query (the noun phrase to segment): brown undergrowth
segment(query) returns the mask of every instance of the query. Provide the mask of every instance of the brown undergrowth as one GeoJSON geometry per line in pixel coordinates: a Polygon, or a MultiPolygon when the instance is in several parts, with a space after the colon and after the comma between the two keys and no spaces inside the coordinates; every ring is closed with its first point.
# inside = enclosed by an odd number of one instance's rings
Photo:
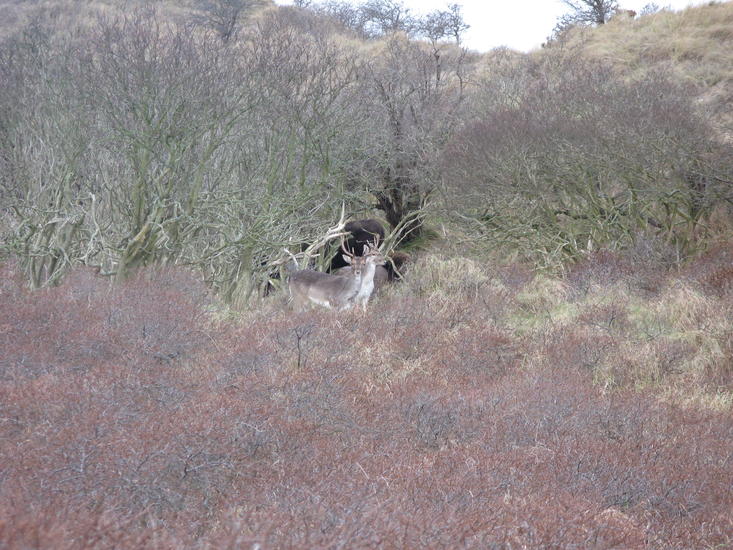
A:
{"type": "Polygon", "coordinates": [[[724,548],[733,543],[733,496],[731,380],[733,298],[729,249],[717,250],[680,273],[665,273],[610,253],[597,254],[561,280],[533,277],[518,267],[494,269],[463,261],[424,257],[401,284],[377,299],[368,312],[286,311],[275,301],[238,319],[214,320],[216,305],[192,274],[176,269],[144,272],[118,287],[80,270],[58,287],[32,293],[24,291],[12,265],[2,267],[0,294],[0,548],[456,548],[724,548]]]}

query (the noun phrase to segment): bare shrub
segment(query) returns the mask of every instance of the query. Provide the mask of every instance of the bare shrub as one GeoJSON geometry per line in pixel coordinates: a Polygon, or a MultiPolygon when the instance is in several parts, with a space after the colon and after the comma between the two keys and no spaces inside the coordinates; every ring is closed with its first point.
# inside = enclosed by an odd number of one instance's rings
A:
{"type": "Polygon", "coordinates": [[[369,190],[376,200],[376,205],[392,228],[404,225],[405,243],[414,240],[422,234],[423,218],[420,214],[440,186],[440,153],[449,138],[460,124],[468,67],[466,51],[455,46],[444,47],[434,44],[432,49],[421,43],[411,41],[398,33],[387,38],[380,49],[380,55],[365,62],[360,73],[359,84],[352,97],[352,116],[360,122],[359,131],[353,138],[348,164],[344,165],[344,176],[352,188],[369,190]]]}
{"type": "Polygon", "coordinates": [[[200,22],[212,28],[220,37],[226,43],[236,35],[242,25],[244,19],[256,8],[262,6],[261,0],[199,0],[200,6],[203,13],[195,19],[200,22]]]}
{"type": "MultiPolygon", "coordinates": [[[[237,42],[225,45],[214,35],[163,19],[153,8],[114,18],[99,18],[70,32],[48,25],[8,41],[0,59],[1,117],[0,193],[4,233],[3,254],[13,253],[20,259],[33,288],[56,284],[73,265],[95,266],[102,273],[122,280],[141,265],[177,263],[199,267],[212,287],[228,302],[247,304],[270,274],[269,262],[277,258],[286,244],[309,242],[333,220],[338,205],[333,190],[343,147],[349,140],[335,137],[353,131],[357,122],[343,104],[345,89],[355,80],[354,58],[323,33],[303,34],[279,11],[263,15],[237,42]],[[57,82],[52,90],[44,84],[51,80],[57,82]]],[[[349,201],[349,193],[335,193],[349,201]]]]}
{"type": "Polygon", "coordinates": [[[617,284],[628,284],[638,266],[632,266],[627,257],[607,250],[600,250],[585,257],[569,268],[566,278],[570,285],[576,298],[585,298],[593,287],[599,285],[607,288],[617,284]]]}
{"type": "Polygon", "coordinates": [[[451,372],[453,376],[471,379],[475,377],[488,378],[498,378],[513,373],[520,363],[520,347],[516,341],[507,334],[490,327],[481,328],[472,323],[457,332],[452,340],[446,347],[443,353],[437,355],[435,359],[444,363],[447,370],[451,372]]]}
{"type": "Polygon", "coordinates": [[[419,396],[416,401],[410,404],[406,409],[404,414],[407,421],[413,428],[415,437],[420,444],[430,448],[437,449],[449,443],[450,440],[456,437],[456,424],[457,420],[453,412],[440,404],[438,401],[427,396],[419,396]]]}
{"type": "Polygon", "coordinates": [[[693,261],[683,269],[682,276],[698,282],[704,291],[721,298],[730,295],[733,290],[733,249],[729,246],[719,246],[693,261]]]}
{"type": "Polygon", "coordinates": [[[655,72],[636,80],[623,80],[609,67],[596,62],[552,57],[545,61],[527,61],[506,71],[524,73],[536,77],[520,90],[503,91],[501,74],[496,83],[486,82],[486,94],[496,95],[478,121],[469,125],[445,152],[445,167],[455,190],[449,194],[449,205],[462,212],[456,219],[478,234],[488,246],[522,250],[524,256],[542,267],[557,267],[600,247],[620,250],[648,238],[654,243],[667,243],[668,252],[660,251],[659,257],[673,265],[705,247],[704,223],[716,204],[726,196],[726,148],[717,143],[707,121],[694,105],[692,91],[655,72]]]}

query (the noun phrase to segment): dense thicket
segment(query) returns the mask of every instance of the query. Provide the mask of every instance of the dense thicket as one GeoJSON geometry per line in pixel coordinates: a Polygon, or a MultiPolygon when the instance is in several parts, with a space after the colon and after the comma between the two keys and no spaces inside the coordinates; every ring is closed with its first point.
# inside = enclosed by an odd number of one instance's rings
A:
{"type": "Polygon", "coordinates": [[[154,13],[141,13],[121,20],[99,21],[75,35],[56,33],[51,29],[36,29],[8,45],[3,61],[3,143],[2,198],[11,215],[10,247],[24,259],[33,287],[52,283],[69,264],[81,262],[120,277],[138,265],[173,262],[198,265],[216,289],[230,297],[251,286],[251,272],[272,254],[275,243],[304,240],[335,212],[342,194],[333,176],[331,156],[343,133],[354,130],[337,115],[345,86],[353,80],[353,65],[328,40],[300,33],[275,17],[264,20],[253,30],[251,39],[226,48],[215,35],[188,32],[184,27],[156,20],[154,13]]]}
{"type": "Polygon", "coordinates": [[[222,42],[217,34],[162,20],[149,11],[114,20],[100,19],[69,34],[51,26],[35,26],[5,44],[0,62],[2,94],[2,146],[0,190],[4,211],[5,248],[20,256],[34,288],[54,282],[75,262],[98,267],[101,272],[123,278],[131,268],[152,263],[180,263],[199,266],[215,289],[231,300],[249,295],[283,245],[307,242],[333,220],[342,200],[353,213],[382,207],[393,227],[419,212],[437,181],[429,172],[461,97],[461,89],[448,90],[449,77],[461,69],[462,54],[437,58],[436,52],[399,37],[388,40],[383,58],[359,59],[323,28],[305,26],[295,11],[266,12],[237,40],[222,42]]]}
{"type": "Polygon", "coordinates": [[[2,250],[18,257],[33,288],[55,283],[74,264],[84,264],[121,279],[141,265],[174,263],[197,266],[215,291],[229,301],[244,302],[266,281],[283,247],[311,242],[336,218],[342,202],[353,215],[381,215],[391,227],[402,227],[408,241],[420,236],[426,211],[436,220],[453,222],[478,248],[524,256],[539,266],[559,267],[597,247],[625,248],[642,238],[661,243],[672,263],[701,251],[714,232],[709,219],[731,202],[731,154],[694,101],[696,91],[655,72],[630,79],[601,64],[551,50],[542,56],[493,56],[484,60],[442,39],[461,32],[458,10],[443,12],[440,29],[421,42],[399,32],[382,31],[364,43],[317,9],[283,8],[261,11],[225,38],[196,19],[167,19],[151,9],[120,18],[98,17],[68,29],[40,20],[5,40],[0,55],[0,186],[2,250]]]}
{"type": "Polygon", "coordinates": [[[482,85],[476,120],[466,125],[445,151],[446,175],[458,193],[451,193],[450,204],[467,228],[483,236],[487,243],[501,243],[540,265],[559,266],[597,248],[628,248],[642,238],[662,243],[671,264],[698,252],[715,232],[708,222],[716,207],[731,204],[731,147],[723,146],[701,112],[695,107],[693,90],[657,72],[647,72],[642,79],[623,79],[609,66],[568,55],[556,57],[499,64],[482,85]]]}

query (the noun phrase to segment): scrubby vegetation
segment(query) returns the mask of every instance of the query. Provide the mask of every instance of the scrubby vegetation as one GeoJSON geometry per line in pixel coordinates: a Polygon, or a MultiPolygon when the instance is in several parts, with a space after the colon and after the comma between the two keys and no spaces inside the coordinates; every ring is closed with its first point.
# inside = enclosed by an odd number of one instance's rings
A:
{"type": "MultiPolygon", "coordinates": [[[[94,267],[107,276],[123,279],[140,266],[171,263],[197,266],[213,289],[228,302],[247,306],[264,286],[284,247],[311,243],[335,218],[342,202],[354,216],[380,215],[393,229],[402,225],[405,243],[431,236],[423,222],[448,224],[452,232],[467,235],[474,252],[500,259],[515,254],[537,267],[560,271],[594,249],[627,249],[643,237],[666,243],[675,265],[697,255],[730,233],[731,128],[722,112],[730,89],[729,66],[715,56],[719,80],[683,78],[658,61],[641,70],[642,58],[622,64],[597,53],[593,43],[566,41],[530,55],[495,52],[482,57],[460,47],[461,18],[457,7],[419,20],[388,11],[388,3],[372,2],[359,15],[376,22],[380,5],[398,20],[357,28],[335,12],[336,3],[321,8],[269,7],[241,12],[238,25],[223,34],[212,18],[213,5],[256,6],[258,2],[194,4],[161,3],[157,10],[142,6],[124,15],[115,2],[6,8],[25,24],[6,34],[0,64],[2,251],[18,258],[33,288],[56,284],[74,264],[94,267]]],[[[660,47],[658,55],[675,64],[674,49],[660,47]]],[[[661,13],[644,16],[651,20],[690,15],[661,13]]],[[[729,5],[703,8],[726,15],[729,5]]]]}
{"type": "MultiPolygon", "coordinates": [[[[720,53],[733,37],[720,23],[733,17],[731,2],[608,22],[601,29],[569,28],[539,52],[469,52],[460,46],[464,23],[456,6],[420,18],[377,11],[388,2],[369,2],[351,14],[340,1],[278,8],[262,1],[165,1],[125,13],[119,1],[0,3],[0,141],[0,548],[725,548],[733,546],[733,159],[730,96],[733,59],[720,53]],[[343,207],[355,217],[378,217],[401,234],[403,280],[374,297],[367,312],[291,311],[271,280],[283,251],[318,243],[343,207]]],[[[324,246],[317,262],[325,266],[330,249],[324,246]]]]}
{"type": "Polygon", "coordinates": [[[519,266],[498,268],[426,255],[407,282],[379,299],[368,313],[287,312],[278,303],[236,319],[212,319],[216,304],[196,277],[179,269],[144,271],[116,286],[85,270],[72,273],[61,287],[29,293],[12,267],[3,271],[1,344],[4,351],[1,380],[3,481],[0,503],[0,544],[6,548],[191,547],[195,548],[388,547],[724,548],[732,544],[733,469],[731,463],[733,364],[733,274],[730,269],[733,249],[716,251],[677,277],[660,276],[657,266],[638,267],[627,258],[605,254],[586,262],[564,280],[535,277],[519,266]]]}

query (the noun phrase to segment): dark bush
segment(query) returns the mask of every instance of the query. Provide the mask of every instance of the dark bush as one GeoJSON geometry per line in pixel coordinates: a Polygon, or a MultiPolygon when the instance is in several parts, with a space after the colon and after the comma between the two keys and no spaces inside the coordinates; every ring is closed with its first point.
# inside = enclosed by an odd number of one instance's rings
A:
{"type": "Polygon", "coordinates": [[[540,266],[555,267],[601,246],[613,249],[632,247],[639,239],[650,239],[666,262],[675,263],[705,248],[708,237],[704,222],[729,192],[725,182],[730,180],[729,151],[716,141],[706,117],[694,106],[694,91],[653,72],[634,80],[620,77],[609,66],[576,58],[519,62],[486,83],[487,106],[475,122],[467,125],[446,150],[444,166],[452,186],[448,199],[449,206],[461,212],[463,222],[469,221],[472,232],[478,230],[488,246],[518,249],[540,266]],[[506,84],[518,78],[517,73],[527,75],[520,90],[506,84]]]}

